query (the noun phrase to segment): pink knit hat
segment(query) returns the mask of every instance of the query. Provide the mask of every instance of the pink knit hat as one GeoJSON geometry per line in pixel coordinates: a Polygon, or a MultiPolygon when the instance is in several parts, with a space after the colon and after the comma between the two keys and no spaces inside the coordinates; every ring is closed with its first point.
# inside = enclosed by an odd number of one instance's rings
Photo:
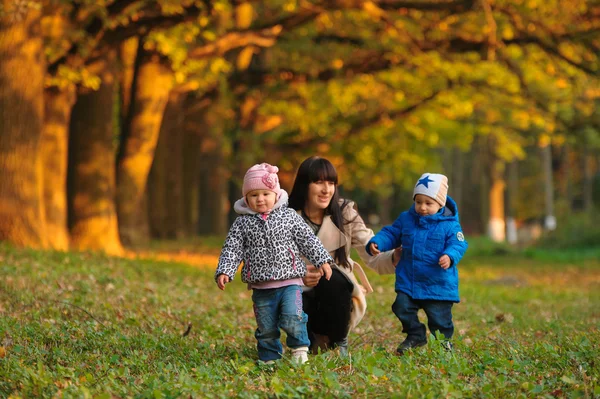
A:
{"type": "Polygon", "coordinates": [[[251,167],[246,173],[244,178],[242,190],[244,198],[249,191],[261,189],[273,191],[279,196],[281,190],[279,180],[277,175],[278,167],[265,163],[257,164],[251,167]]]}

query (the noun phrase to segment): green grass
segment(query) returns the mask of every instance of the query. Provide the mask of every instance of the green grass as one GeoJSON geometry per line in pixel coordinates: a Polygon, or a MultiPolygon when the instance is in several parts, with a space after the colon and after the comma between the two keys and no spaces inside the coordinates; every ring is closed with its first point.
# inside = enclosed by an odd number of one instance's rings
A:
{"type": "Polygon", "coordinates": [[[474,251],[461,262],[461,303],[454,307],[456,330],[454,352],[446,353],[436,341],[403,357],[394,356],[394,349],[403,338],[400,325],[389,309],[394,298],[393,276],[369,275],[376,292],[370,295],[367,316],[350,338],[351,359],[339,358],[334,351],[311,357],[309,364],[294,368],[286,358],[272,370],[258,366],[253,334],[255,326],[250,295],[238,278],[221,293],[212,280],[215,264],[201,268],[173,263],[112,258],[93,254],[39,252],[0,245],[0,397],[128,397],[151,398],[194,397],[415,397],[507,397],[600,397],[600,260],[547,262],[517,253],[497,255],[474,251]]]}

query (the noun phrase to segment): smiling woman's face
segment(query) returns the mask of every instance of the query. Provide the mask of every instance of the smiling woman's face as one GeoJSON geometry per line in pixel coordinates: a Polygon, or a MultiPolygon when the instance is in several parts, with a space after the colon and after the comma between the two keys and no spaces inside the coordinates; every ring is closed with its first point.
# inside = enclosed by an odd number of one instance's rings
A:
{"type": "Polygon", "coordinates": [[[327,208],[335,192],[336,187],[334,182],[328,181],[318,181],[309,184],[308,189],[308,193],[307,204],[309,208],[316,209],[323,209],[323,210],[327,208]]]}

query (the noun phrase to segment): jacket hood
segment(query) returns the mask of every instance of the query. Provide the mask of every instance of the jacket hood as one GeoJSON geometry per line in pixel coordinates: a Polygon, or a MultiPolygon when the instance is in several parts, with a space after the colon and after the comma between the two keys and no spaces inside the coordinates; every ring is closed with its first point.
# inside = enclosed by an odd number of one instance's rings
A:
{"type": "MultiPolygon", "coordinates": [[[[254,211],[247,205],[245,198],[243,197],[235,202],[234,206],[234,210],[237,214],[242,215],[255,215],[259,213],[254,211]]],[[[288,195],[286,191],[281,189],[279,198],[273,208],[268,212],[272,212],[277,209],[287,204],[288,200],[288,195]]]]}
{"type": "Polygon", "coordinates": [[[435,222],[446,220],[454,220],[459,222],[459,215],[457,205],[455,201],[449,196],[447,196],[446,205],[443,207],[434,215],[422,216],[417,213],[415,209],[414,203],[409,210],[410,214],[418,218],[422,219],[422,223],[435,222]]]}

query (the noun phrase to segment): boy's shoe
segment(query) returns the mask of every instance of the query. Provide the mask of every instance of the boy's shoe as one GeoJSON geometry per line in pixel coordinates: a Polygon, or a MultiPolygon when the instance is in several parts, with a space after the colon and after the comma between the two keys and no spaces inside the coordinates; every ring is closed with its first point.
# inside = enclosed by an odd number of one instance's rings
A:
{"type": "Polygon", "coordinates": [[[298,364],[303,364],[307,362],[308,360],[308,347],[300,347],[298,348],[292,349],[291,354],[292,362],[298,364]]]}
{"type": "Polygon", "coordinates": [[[407,351],[413,348],[415,348],[423,346],[427,344],[427,340],[419,340],[412,338],[406,338],[398,347],[396,350],[397,354],[402,355],[407,351]]]}
{"type": "Polygon", "coordinates": [[[275,371],[278,364],[279,360],[270,360],[266,361],[258,360],[257,365],[259,370],[267,372],[271,372],[275,371]]]}
{"type": "Polygon", "coordinates": [[[447,340],[446,340],[442,342],[442,347],[448,352],[452,352],[453,348],[453,345],[451,341],[447,340]]]}

